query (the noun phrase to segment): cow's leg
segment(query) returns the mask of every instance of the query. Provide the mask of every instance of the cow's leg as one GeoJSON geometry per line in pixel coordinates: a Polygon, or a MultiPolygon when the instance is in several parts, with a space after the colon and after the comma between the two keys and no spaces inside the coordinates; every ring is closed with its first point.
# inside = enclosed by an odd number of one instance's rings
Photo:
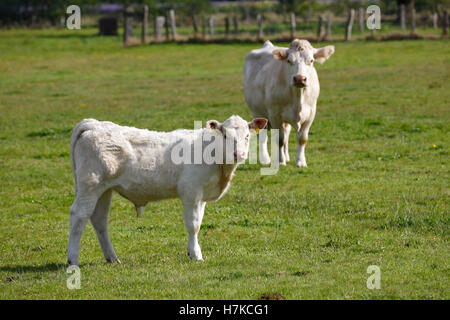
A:
{"type": "Polygon", "coordinates": [[[297,134],[298,150],[296,160],[296,166],[301,168],[303,167],[307,167],[306,159],[305,154],[305,149],[308,139],[308,135],[311,124],[311,122],[309,122],[302,124],[302,125],[298,131],[297,134]]]}
{"type": "Polygon", "coordinates": [[[285,161],[288,162],[290,161],[289,151],[288,150],[288,142],[291,129],[292,128],[290,124],[286,123],[283,123],[284,137],[283,150],[285,157],[285,161]]]}
{"type": "Polygon", "coordinates": [[[285,139],[285,132],[283,127],[281,126],[278,127],[282,129],[279,130],[279,164],[283,166],[287,165],[286,164],[286,160],[284,147],[285,139]]]}
{"type": "Polygon", "coordinates": [[[94,192],[84,192],[80,191],[80,188],[77,188],[76,198],[70,209],[70,230],[68,246],[67,260],[70,265],[79,265],[79,249],[81,237],[87,222],[90,217],[93,213],[95,209],[99,196],[94,192]]]}
{"type": "Polygon", "coordinates": [[[105,191],[98,201],[93,214],[90,218],[92,224],[95,230],[101,247],[105,258],[107,262],[111,263],[115,262],[120,263],[116,255],[110,240],[108,230],[108,218],[110,209],[110,205],[112,196],[112,189],[105,191]]]}
{"type": "Polygon", "coordinates": [[[188,242],[187,253],[190,258],[197,260],[203,260],[202,256],[201,249],[198,243],[198,235],[203,217],[205,208],[206,202],[200,201],[192,201],[186,200],[183,201],[184,209],[184,219],[186,228],[188,232],[188,242]]]}
{"type": "MultiPolygon", "coordinates": [[[[284,141],[285,143],[284,132],[283,123],[279,117],[277,116],[269,115],[269,122],[272,128],[278,131],[278,142],[279,164],[282,165],[286,166],[286,161],[284,149],[284,141]]],[[[273,130],[271,132],[271,139],[274,139],[273,130]]],[[[278,151],[277,150],[271,150],[273,156],[275,151],[276,152],[278,151]]]]}
{"type": "Polygon", "coordinates": [[[263,164],[270,164],[271,160],[268,151],[267,143],[268,139],[268,134],[266,129],[264,129],[259,132],[259,155],[260,163],[263,164]]]}

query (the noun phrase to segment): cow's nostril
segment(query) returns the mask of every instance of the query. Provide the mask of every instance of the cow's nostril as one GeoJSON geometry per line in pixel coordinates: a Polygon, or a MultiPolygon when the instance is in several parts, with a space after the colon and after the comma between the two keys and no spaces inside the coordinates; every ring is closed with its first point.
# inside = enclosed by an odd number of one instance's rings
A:
{"type": "Polygon", "coordinates": [[[300,85],[306,85],[307,79],[305,76],[294,76],[294,84],[298,85],[302,84],[300,85]]]}

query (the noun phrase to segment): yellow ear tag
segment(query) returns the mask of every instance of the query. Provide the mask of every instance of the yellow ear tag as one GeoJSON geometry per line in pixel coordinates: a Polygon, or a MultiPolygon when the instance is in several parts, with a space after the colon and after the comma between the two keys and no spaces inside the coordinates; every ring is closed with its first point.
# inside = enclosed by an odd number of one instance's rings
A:
{"type": "Polygon", "coordinates": [[[257,128],[255,130],[257,135],[259,132],[259,127],[255,127],[257,128]]]}

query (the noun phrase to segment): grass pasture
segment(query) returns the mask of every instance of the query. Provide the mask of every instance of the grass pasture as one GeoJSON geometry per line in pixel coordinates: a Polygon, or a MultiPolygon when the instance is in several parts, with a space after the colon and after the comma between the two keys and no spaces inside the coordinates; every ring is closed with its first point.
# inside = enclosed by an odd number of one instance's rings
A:
{"type": "MultiPolygon", "coordinates": [[[[142,219],[136,219],[133,205],[116,194],[113,198],[110,219],[110,235],[121,265],[106,265],[92,226],[88,224],[81,242],[81,290],[66,289],[66,255],[69,225],[69,209],[74,197],[69,145],[72,127],[83,118],[91,117],[139,127],[165,131],[183,127],[192,129],[194,120],[225,119],[233,113],[251,119],[243,97],[242,70],[245,54],[257,45],[232,44],[222,45],[168,44],[122,48],[120,38],[98,38],[93,30],[71,31],[45,31],[0,30],[0,299],[257,299],[264,293],[280,293],[288,299],[450,299],[449,199],[450,93],[450,48],[447,41],[336,42],[336,53],[323,65],[316,66],[321,82],[321,94],[306,153],[309,168],[301,170],[294,167],[293,161],[273,176],[260,176],[258,164],[239,166],[228,193],[219,202],[207,204],[199,240],[205,261],[201,263],[189,260],[186,255],[187,236],[182,218],[182,206],[178,200],[149,203],[142,219]],[[366,289],[367,268],[371,264],[381,268],[381,290],[366,289]]],[[[294,137],[291,133],[290,146],[291,159],[295,158],[294,137]]]]}

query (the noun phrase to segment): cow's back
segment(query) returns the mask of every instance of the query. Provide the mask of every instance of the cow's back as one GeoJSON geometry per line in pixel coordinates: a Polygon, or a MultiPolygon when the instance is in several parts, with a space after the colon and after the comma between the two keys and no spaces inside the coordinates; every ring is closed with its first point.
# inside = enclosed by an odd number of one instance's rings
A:
{"type": "Polygon", "coordinates": [[[246,56],[244,67],[244,88],[246,87],[255,86],[255,81],[259,80],[259,81],[263,80],[261,72],[273,59],[273,50],[276,49],[268,40],[262,48],[253,50],[246,56]]]}
{"type": "Polygon", "coordinates": [[[274,46],[270,41],[266,41],[262,48],[253,50],[247,55],[244,66],[244,93],[247,104],[251,110],[254,117],[267,117],[267,106],[265,106],[267,95],[271,94],[266,91],[276,85],[276,80],[280,65],[278,61],[273,56],[273,51],[278,48],[274,46]]]}

